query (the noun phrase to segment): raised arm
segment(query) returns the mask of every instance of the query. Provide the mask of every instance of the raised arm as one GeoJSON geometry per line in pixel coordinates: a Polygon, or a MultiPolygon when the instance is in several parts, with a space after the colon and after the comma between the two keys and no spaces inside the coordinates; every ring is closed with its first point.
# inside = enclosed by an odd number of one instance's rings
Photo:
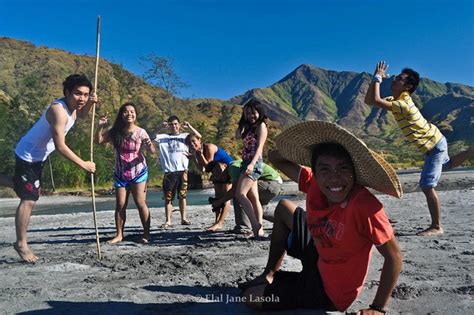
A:
{"type": "Polygon", "coordinates": [[[386,72],[388,66],[383,60],[377,63],[374,74],[374,80],[371,82],[365,97],[365,102],[367,105],[376,106],[385,109],[390,110],[392,106],[391,107],[391,102],[387,101],[380,96],[380,87],[382,80],[387,77],[386,72]]]}
{"type": "Polygon", "coordinates": [[[282,156],[278,150],[273,150],[268,153],[268,155],[269,161],[278,169],[282,172],[289,178],[295,182],[298,183],[299,179],[299,175],[301,170],[301,166],[293,162],[286,159],[282,156]]]}
{"type": "Polygon", "coordinates": [[[190,129],[198,138],[202,138],[202,136],[189,122],[185,121],[183,123],[183,127],[186,128],[190,129]]]}
{"type": "Polygon", "coordinates": [[[87,102],[84,107],[79,110],[77,110],[77,117],[80,118],[87,118],[91,109],[94,104],[98,104],[98,97],[96,93],[92,93],[89,97],[88,101],[87,102]]]}
{"type": "Polygon", "coordinates": [[[105,131],[106,126],[108,125],[108,116],[104,116],[100,118],[99,121],[96,133],[96,142],[99,144],[110,142],[111,139],[110,138],[109,131],[105,131]]]}
{"type": "Polygon", "coordinates": [[[48,122],[49,122],[55,147],[57,151],[65,157],[79,166],[85,170],[89,172],[95,172],[95,163],[90,161],[85,161],[78,157],[67,145],[65,141],[65,128],[67,121],[67,116],[65,111],[63,107],[58,104],[54,104],[47,110],[46,117],[48,122]]]}
{"type": "Polygon", "coordinates": [[[379,285],[375,296],[370,308],[359,311],[358,314],[382,314],[385,308],[389,301],[392,292],[395,287],[397,281],[401,270],[402,262],[402,258],[399,246],[394,236],[389,241],[382,245],[376,247],[380,253],[384,258],[384,262],[381,273],[379,285]]]}

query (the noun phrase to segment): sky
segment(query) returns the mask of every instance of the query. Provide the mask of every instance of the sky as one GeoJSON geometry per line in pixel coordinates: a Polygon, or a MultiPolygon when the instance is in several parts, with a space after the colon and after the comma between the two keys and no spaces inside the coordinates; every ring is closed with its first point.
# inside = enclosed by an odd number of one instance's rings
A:
{"type": "Polygon", "coordinates": [[[411,67],[425,77],[441,82],[453,82],[474,85],[474,1],[469,0],[263,0],[106,0],[0,0],[0,36],[24,40],[39,46],[62,49],[73,53],[95,56],[97,15],[101,15],[101,58],[120,65],[135,74],[142,75],[146,69],[141,58],[151,54],[172,58],[176,73],[191,86],[179,92],[182,97],[209,97],[225,99],[242,94],[250,89],[266,87],[278,81],[302,64],[308,64],[328,70],[364,72],[372,73],[378,60],[386,60],[390,66],[389,74],[398,74],[403,67],[411,67]]]}

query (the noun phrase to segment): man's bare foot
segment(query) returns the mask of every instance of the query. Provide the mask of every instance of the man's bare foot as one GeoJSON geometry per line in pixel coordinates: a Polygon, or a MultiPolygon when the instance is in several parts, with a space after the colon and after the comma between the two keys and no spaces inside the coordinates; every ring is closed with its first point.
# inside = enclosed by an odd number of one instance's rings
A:
{"type": "Polygon", "coordinates": [[[431,227],[427,229],[416,234],[419,236],[435,236],[442,235],[444,232],[442,228],[441,227],[437,228],[431,227]]]}
{"type": "Polygon", "coordinates": [[[122,236],[117,236],[112,239],[108,241],[107,240],[107,244],[115,244],[120,242],[124,239],[123,238],[122,236]]]}
{"type": "Polygon", "coordinates": [[[208,231],[212,232],[220,230],[223,228],[223,224],[217,223],[214,224],[206,229],[208,231]]]}
{"type": "Polygon", "coordinates": [[[22,246],[18,245],[19,244],[15,242],[14,244],[13,242],[13,246],[15,250],[23,261],[27,263],[35,263],[38,259],[38,257],[34,255],[27,245],[26,246],[22,246]]]}

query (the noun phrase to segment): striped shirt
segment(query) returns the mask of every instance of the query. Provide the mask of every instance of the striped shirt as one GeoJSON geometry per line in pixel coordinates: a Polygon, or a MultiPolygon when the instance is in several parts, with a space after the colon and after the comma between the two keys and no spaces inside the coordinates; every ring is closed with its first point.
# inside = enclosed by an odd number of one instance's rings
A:
{"type": "Polygon", "coordinates": [[[123,139],[120,150],[116,150],[115,169],[115,174],[119,179],[131,180],[140,175],[143,171],[147,169],[147,165],[143,151],[142,142],[149,137],[146,131],[140,127],[136,127],[134,131],[123,139]]]}
{"type": "Polygon", "coordinates": [[[432,149],[442,137],[441,133],[435,125],[430,123],[424,118],[419,110],[414,103],[408,92],[403,92],[396,101],[393,96],[388,97],[384,100],[391,102],[391,110],[403,134],[408,142],[413,144],[419,148],[424,153],[426,153],[432,149]]]}

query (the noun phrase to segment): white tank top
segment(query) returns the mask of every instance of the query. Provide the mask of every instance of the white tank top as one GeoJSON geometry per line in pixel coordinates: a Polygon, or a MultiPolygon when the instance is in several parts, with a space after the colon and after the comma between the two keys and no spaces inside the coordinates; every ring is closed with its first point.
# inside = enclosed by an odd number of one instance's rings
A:
{"type": "Polygon", "coordinates": [[[27,134],[23,136],[17,144],[15,151],[15,154],[21,159],[27,162],[42,162],[46,160],[49,155],[55,150],[55,148],[50,125],[46,118],[46,111],[54,104],[58,104],[62,105],[67,115],[67,122],[64,130],[66,135],[75,122],[75,118],[72,113],[69,112],[69,109],[64,101],[64,98],[53,101],[44,112],[40,118],[27,133],[27,134]]]}

